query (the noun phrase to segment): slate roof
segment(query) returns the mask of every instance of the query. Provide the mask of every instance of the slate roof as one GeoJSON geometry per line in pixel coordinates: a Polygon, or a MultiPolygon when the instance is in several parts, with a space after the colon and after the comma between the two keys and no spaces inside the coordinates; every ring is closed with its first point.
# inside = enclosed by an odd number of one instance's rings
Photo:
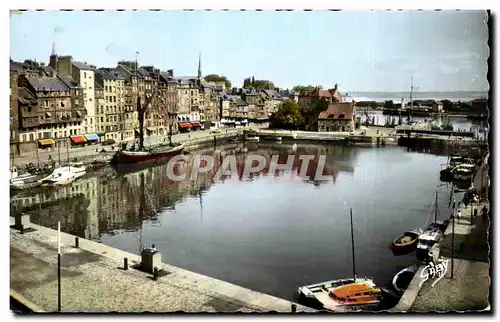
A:
{"type": "Polygon", "coordinates": [[[54,92],[69,91],[70,89],[61,79],[57,78],[50,78],[26,77],[27,80],[34,89],[38,92],[54,92]]]}
{"type": "Polygon", "coordinates": [[[242,92],[246,95],[253,96],[253,95],[255,96],[260,95],[259,91],[258,91],[254,89],[243,89],[242,92]]]}
{"type": "Polygon", "coordinates": [[[276,90],[263,90],[264,93],[270,98],[274,100],[281,100],[282,98],[278,93],[276,90]]]}
{"type": "Polygon", "coordinates": [[[343,102],[339,103],[329,104],[328,108],[324,111],[320,113],[318,119],[351,119],[354,115],[354,104],[351,102],[343,102]],[[342,118],[339,117],[342,113],[344,117],[342,118]]]}
{"type": "Polygon", "coordinates": [[[83,62],[75,61],[73,61],[73,65],[77,67],[82,70],[95,70],[95,68],[92,68],[94,67],[83,62]]]}
{"type": "Polygon", "coordinates": [[[80,88],[80,87],[77,81],[73,79],[74,78],[70,75],[65,73],[59,73],[58,75],[60,78],[65,84],[67,86],[70,88],[80,88]]]}
{"type": "Polygon", "coordinates": [[[96,73],[100,75],[103,79],[108,80],[113,80],[111,81],[120,80],[124,80],[125,78],[124,76],[119,73],[119,72],[112,68],[100,68],[96,70],[96,73]]]}
{"type": "Polygon", "coordinates": [[[37,70],[36,68],[30,65],[23,62],[10,61],[10,71],[20,73],[18,74],[23,74],[27,71],[31,71],[32,72],[37,70]]]}

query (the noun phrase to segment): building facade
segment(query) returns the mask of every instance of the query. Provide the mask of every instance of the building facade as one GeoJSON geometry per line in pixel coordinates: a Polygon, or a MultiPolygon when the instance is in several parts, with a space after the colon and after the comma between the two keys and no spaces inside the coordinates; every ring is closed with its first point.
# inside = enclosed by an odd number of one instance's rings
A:
{"type": "Polygon", "coordinates": [[[327,109],[319,114],[318,121],[318,132],[350,132],[354,131],[355,127],[355,104],[352,102],[343,102],[339,103],[330,103],[327,109]]]}

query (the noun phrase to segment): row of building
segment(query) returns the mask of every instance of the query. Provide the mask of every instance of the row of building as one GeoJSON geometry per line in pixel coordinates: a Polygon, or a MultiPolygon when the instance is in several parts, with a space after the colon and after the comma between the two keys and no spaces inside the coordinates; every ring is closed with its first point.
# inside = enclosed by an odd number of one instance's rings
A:
{"type": "Polygon", "coordinates": [[[139,136],[139,127],[137,107],[138,100],[155,91],[156,95],[147,108],[144,120],[145,136],[174,134],[180,132],[224,126],[233,126],[238,123],[265,122],[285,99],[293,99],[300,103],[315,95],[329,99],[332,104],[343,101],[337,89],[317,91],[310,96],[300,98],[297,94],[287,90],[262,90],[235,88],[226,89],[224,82],[206,82],[202,75],[200,55],[197,76],[175,76],[173,70],[162,71],[152,66],[139,66],[137,61],[119,61],[116,67],[102,68],[83,62],[73,60],[72,56],[59,56],[53,46],[48,65],[31,61],[19,62],[10,61],[11,154],[21,154],[55,146],[62,147],[111,140],[116,142],[132,140],[139,136]]]}

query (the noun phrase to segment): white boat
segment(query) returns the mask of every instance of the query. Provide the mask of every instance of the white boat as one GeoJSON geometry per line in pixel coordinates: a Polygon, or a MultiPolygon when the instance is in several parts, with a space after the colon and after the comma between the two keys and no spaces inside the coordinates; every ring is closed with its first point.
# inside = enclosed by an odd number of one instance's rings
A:
{"type": "Polygon", "coordinates": [[[426,259],[432,247],[440,240],[443,235],[442,230],[434,226],[432,228],[425,231],[419,236],[416,253],[418,259],[422,260],[426,259]]]}
{"type": "Polygon", "coordinates": [[[395,275],[392,281],[393,288],[401,295],[405,291],[412,279],[418,269],[418,265],[414,264],[402,270],[395,275]]]}
{"type": "Polygon", "coordinates": [[[368,278],[360,278],[356,277],[354,246],[353,224],[352,217],[352,209],[350,209],[352,249],[353,261],[353,277],[344,279],[333,280],[304,286],[298,287],[299,298],[318,301],[324,309],[336,312],[355,309],[369,309],[376,308],[380,303],[382,299],[382,290],[375,285],[372,279],[368,278]]]}
{"type": "Polygon", "coordinates": [[[86,169],[83,167],[79,167],[68,166],[56,168],[52,174],[47,180],[49,182],[55,185],[63,185],[71,183],[80,177],[86,174],[86,169]]]}
{"type": "Polygon", "coordinates": [[[298,292],[300,297],[318,301],[324,309],[331,311],[341,311],[353,309],[362,309],[376,308],[379,304],[382,298],[382,293],[381,289],[377,288],[372,279],[366,278],[357,278],[352,278],[335,280],[299,287],[298,292]]]}

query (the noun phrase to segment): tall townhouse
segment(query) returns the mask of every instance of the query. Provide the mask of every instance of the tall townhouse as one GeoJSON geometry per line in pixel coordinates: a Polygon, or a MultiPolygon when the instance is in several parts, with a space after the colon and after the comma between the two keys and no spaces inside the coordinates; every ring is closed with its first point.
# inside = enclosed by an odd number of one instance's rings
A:
{"type": "Polygon", "coordinates": [[[59,147],[63,148],[70,144],[68,137],[82,134],[82,123],[85,119],[87,112],[83,103],[83,91],[77,84],[70,75],[59,75],[52,70],[48,76],[42,74],[38,77],[21,75],[18,82],[19,90],[18,106],[19,110],[19,153],[25,153],[34,151],[39,148],[43,149],[59,147]]]}
{"type": "Polygon", "coordinates": [[[71,75],[83,89],[83,96],[84,106],[87,112],[83,125],[83,131],[86,136],[86,140],[91,141],[96,141],[100,139],[96,134],[95,84],[95,67],[83,62],[73,61],[72,56],[59,56],[55,53],[55,49],[53,47],[53,51],[50,57],[50,61],[49,65],[55,70],[60,73],[63,73],[71,75]]]}
{"type": "Polygon", "coordinates": [[[118,141],[130,140],[134,138],[134,128],[137,117],[136,112],[129,112],[132,108],[130,105],[127,109],[125,102],[125,78],[113,69],[107,68],[101,68],[96,71],[96,81],[103,89],[104,101],[104,105],[101,112],[105,114],[100,118],[101,124],[104,128],[104,136],[106,140],[113,140],[118,141]]]}
{"type": "Polygon", "coordinates": [[[97,83],[97,71],[96,74],[95,92],[96,116],[96,131],[99,136],[102,140],[106,140],[105,134],[105,105],[106,107],[105,100],[104,89],[101,84],[97,83]]]}
{"type": "Polygon", "coordinates": [[[218,97],[215,85],[206,82],[201,79],[200,86],[200,97],[202,109],[203,112],[201,121],[205,124],[205,128],[211,127],[209,125],[214,125],[220,121],[220,118],[218,104],[218,97]]]}
{"type": "Polygon", "coordinates": [[[178,104],[178,122],[179,130],[182,131],[196,130],[201,129],[201,121],[205,119],[203,113],[201,110],[201,101],[199,88],[200,84],[200,80],[196,77],[182,76],[172,78],[177,82],[178,104]]]}
{"type": "MultiPolygon", "coordinates": [[[[125,100],[124,109],[125,114],[120,123],[120,131],[129,135],[134,132],[134,138],[139,137],[139,126],[137,108],[137,102],[140,97],[145,97],[145,88],[144,79],[138,71],[138,66],[136,62],[128,61],[120,61],[115,69],[115,71],[121,75],[124,79],[125,100]]],[[[132,137],[128,136],[126,137],[129,139],[132,137]]]]}
{"type": "Polygon", "coordinates": [[[269,118],[272,114],[276,112],[283,101],[283,99],[276,90],[263,90],[262,92],[265,103],[265,112],[268,117],[269,118]]]}
{"type": "Polygon", "coordinates": [[[171,131],[172,134],[175,134],[179,132],[178,125],[178,84],[173,78],[173,70],[169,70],[166,72],[160,72],[160,80],[159,87],[162,93],[161,98],[162,96],[161,103],[164,107],[166,112],[168,116],[168,122],[167,131],[171,131]]]}
{"type": "Polygon", "coordinates": [[[249,119],[260,120],[266,119],[268,118],[265,111],[265,104],[264,99],[259,91],[252,89],[241,89],[241,96],[248,104],[249,111],[248,116],[249,119]]]}

